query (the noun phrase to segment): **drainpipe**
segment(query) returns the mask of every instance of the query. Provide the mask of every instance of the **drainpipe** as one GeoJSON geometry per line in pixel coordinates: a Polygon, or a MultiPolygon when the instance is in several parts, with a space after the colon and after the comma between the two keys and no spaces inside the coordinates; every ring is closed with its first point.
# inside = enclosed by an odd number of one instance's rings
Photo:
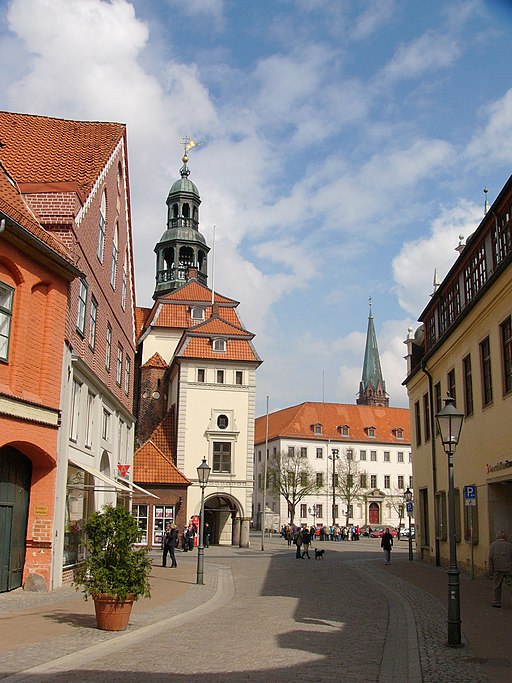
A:
{"type": "Polygon", "coordinates": [[[435,496],[437,489],[437,468],[436,464],[435,431],[435,421],[433,401],[433,380],[424,360],[421,360],[421,370],[427,375],[429,383],[429,402],[431,442],[432,474],[432,480],[434,497],[433,501],[434,511],[434,525],[435,559],[436,566],[440,566],[440,544],[436,534],[437,524],[437,510],[435,502],[435,496]]]}

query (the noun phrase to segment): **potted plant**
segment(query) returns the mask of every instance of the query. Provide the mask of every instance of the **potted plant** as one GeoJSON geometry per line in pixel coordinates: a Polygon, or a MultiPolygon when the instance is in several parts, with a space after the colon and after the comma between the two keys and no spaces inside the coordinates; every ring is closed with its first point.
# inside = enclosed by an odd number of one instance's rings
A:
{"type": "Polygon", "coordinates": [[[142,596],[150,598],[150,588],[149,577],[152,565],[148,555],[149,549],[145,547],[135,547],[141,536],[136,519],[125,508],[106,505],[101,510],[92,514],[85,524],[86,542],[86,560],[74,571],[74,584],[77,590],[82,590],[86,600],[90,596],[94,599],[98,628],[113,631],[125,630],[128,624],[133,602],[142,596]]]}

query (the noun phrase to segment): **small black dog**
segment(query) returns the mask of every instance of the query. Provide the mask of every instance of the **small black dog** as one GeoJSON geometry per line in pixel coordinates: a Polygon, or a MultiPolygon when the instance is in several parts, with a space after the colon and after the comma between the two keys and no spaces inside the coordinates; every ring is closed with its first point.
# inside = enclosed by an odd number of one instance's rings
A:
{"type": "Polygon", "coordinates": [[[319,559],[323,559],[323,558],[325,551],[324,549],[319,550],[315,548],[315,560],[319,559]]]}

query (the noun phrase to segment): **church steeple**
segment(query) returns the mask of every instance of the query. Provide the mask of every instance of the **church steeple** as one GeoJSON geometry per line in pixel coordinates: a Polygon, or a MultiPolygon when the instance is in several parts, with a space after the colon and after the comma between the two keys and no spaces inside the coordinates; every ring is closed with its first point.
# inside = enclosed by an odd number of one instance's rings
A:
{"type": "Polygon", "coordinates": [[[192,277],[196,277],[198,281],[206,285],[207,281],[207,256],[209,248],[204,237],[199,231],[199,207],[201,202],[198,189],[194,183],[189,180],[190,171],[187,165],[188,160],[187,151],[196,144],[188,138],[184,139],[185,153],[182,159],[183,165],[180,170],[181,179],[175,181],[170,190],[166,201],[167,207],[167,228],[154,250],[157,256],[156,271],[156,283],[153,299],[168,293],[182,286],[192,277]]]}
{"type": "Polygon", "coordinates": [[[359,389],[359,395],[356,403],[359,405],[367,405],[389,407],[389,398],[386,392],[385,383],[382,374],[376,336],[373,319],[371,299],[370,300],[370,308],[368,320],[368,325],[362,377],[359,389]]]}

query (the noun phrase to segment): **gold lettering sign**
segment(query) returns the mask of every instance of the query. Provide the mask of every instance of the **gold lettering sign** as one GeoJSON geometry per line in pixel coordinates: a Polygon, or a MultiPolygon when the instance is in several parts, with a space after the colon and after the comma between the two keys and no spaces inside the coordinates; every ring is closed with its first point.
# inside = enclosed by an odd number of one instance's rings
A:
{"type": "Polygon", "coordinates": [[[34,505],[34,515],[39,516],[47,516],[48,514],[48,505],[34,505]]]}

